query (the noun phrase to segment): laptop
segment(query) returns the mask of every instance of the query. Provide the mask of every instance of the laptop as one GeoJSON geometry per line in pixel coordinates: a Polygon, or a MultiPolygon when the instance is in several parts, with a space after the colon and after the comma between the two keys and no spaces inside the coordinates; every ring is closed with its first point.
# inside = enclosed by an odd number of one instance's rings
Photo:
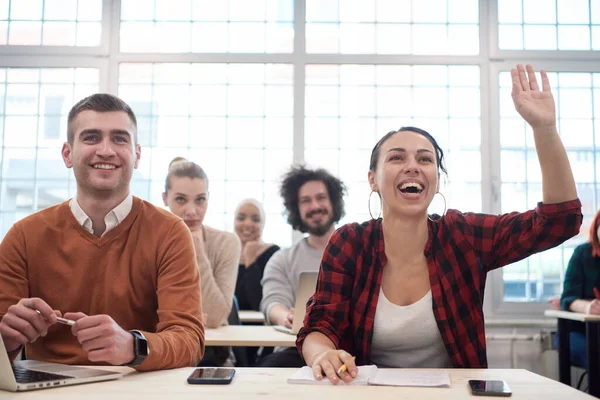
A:
{"type": "Polygon", "coordinates": [[[50,388],[54,387],[100,381],[117,379],[123,376],[121,373],[84,367],[78,367],[62,364],[29,360],[11,362],[7,354],[1,335],[0,336],[0,389],[14,392],[17,391],[25,391],[50,388]]]}
{"type": "Polygon", "coordinates": [[[300,274],[296,292],[295,311],[293,324],[291,328],[279,325],[274,325],[273,328],[278,331],[293,335],[297,335],[300,329],[303,325],[304,318],[306,313],[306,306],[309,299],[315,292],[318,275],[318,271],[302,271],[300,274]]]}

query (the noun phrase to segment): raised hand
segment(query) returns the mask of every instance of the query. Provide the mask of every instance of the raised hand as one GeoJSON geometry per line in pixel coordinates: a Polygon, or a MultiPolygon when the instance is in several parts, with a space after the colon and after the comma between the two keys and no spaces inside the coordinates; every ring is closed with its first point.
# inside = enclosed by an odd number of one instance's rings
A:
{"type": "Polygon", "coordinates": [[[556,124],[556,115],[554,98],[551,92],[550,86],[547,74],[544,70],[540,71],[542,82],[542,89],[540,90],[535,74],[533,66],[528,64],[525,69],[520,63],[515,69],[511,69],[512,84],[512,96],[515,107],[517,111],[533,129],[553,128],[556,124]]]}

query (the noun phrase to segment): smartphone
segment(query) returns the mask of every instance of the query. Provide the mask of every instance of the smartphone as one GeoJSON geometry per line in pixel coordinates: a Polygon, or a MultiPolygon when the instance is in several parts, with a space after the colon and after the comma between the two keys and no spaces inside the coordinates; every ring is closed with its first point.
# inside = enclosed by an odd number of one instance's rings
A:
{"type": "Polygon", "coordinates": [[[235,374],[235,369],[231,368],[219,368],[207,367],[205,368],[196,368],[192,373],[187,379],[188,384],[230,384],[235,374]]]}
{"type": "Polygon", "coordinates": [[[506,382],[499,380],[469,380],[468,383],[472,394],[482,396],[493,396],[508,397],[512,395],[512,393],[506,382]]]}

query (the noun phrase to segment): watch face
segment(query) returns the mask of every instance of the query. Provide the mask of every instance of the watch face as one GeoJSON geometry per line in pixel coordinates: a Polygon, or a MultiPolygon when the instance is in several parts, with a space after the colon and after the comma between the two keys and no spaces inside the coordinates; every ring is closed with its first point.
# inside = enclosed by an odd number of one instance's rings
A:
{"type": "Polygon", "coordinates": [[[147,356],[148,354],[148,347],[146,339],[136,338],[137,346],[137,353],[138,355],[147,356]]]}
{"type": "Polygon", "coordinates": [[[147,356],[149,352],[148,350],[148,346],[147,341],[139,332],[130,332],[133,334],[134,338],[134,349],[136,356],[147,356]]]}

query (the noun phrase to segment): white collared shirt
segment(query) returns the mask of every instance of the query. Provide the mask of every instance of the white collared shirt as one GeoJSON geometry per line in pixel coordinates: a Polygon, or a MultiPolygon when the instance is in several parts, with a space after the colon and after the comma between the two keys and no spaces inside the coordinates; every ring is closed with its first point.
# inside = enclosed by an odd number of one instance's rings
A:
{"type": "MultiPolygon", "coordinates": [[[[103,236],[123,221],[132,210],[133,202],[133,197],[131,192],[125,199],[105,216],[104,220],[106,228],[105,229],[101,236],[103,236]]],[[[93,235],[93,228],[92,221],[79,204],[75,197],[69,201],[69,206],[73,214],[80,225],[93,235]]]]}

